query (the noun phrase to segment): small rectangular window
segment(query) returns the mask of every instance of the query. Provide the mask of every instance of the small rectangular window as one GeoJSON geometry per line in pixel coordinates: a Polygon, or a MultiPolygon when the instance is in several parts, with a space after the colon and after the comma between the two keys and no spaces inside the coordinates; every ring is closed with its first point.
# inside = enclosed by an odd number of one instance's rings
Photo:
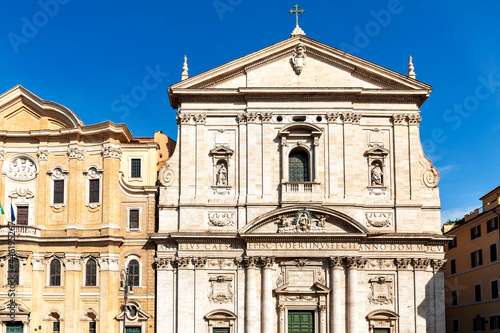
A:
{"type": "Polygon", "coordinates": [[[60,322],[53,322],[53,333],[59,333],[60,331],[60,322]]]}
{"type": "Polygon", "coordinates": [[[89,333],[96,333],[96,322],[89,322],[89,333]]]}
{"type": "Polygon", "coordinates": [[[64,202],[64,180],[54,180],[54,191],[53,195],[54,195],[53,199],[53,203],[56,204],[63,204],[64,202]]]}
{"type": "Polygon", "coordinates": [[[470,229],[471,231],[471,240],[475,239],[481,236],[481,225],[478,225],[470,229]]]}
{"type": "Polygon", "coordinates": [[[89,203],[99,203],[99,192],[100,180],[98,179],[92,179],[90,180],[89,181],[89,203]]]}
{"type": "Polygon", "coordinates": [[[491,316],[490,317],[490,329],[493,330],[499,330],[500,328],[500,315],[493,315],[491,316]]]}
{"type": "Polygon", "coordinates": [[[453,239],[449,241],[448,246],[448,247],[450,250],[457,247],[457,236],[453,236],[453,239]]]}
{"type": "Polygon", "coordinates": [[[489,233],[493,231],[498,229],[499,225],[499,223],[498,216],[487,221],[487,232],[489,233]]]}
{"type": "Polygon", "coordinates": [[[29,209],[29,207],[27,206],[18,206],[17,209],[17,214],[16,218],[18,226],[19,225],[28,225],[29,209]]]}
{"type": "Polygon", "coordinates": [[[457,290],[453,290],[451,293],[451,300],[452,306],[454,306],[458,305],[458,292],[457,290]]]}
{"type": "Polygon", "coordinates": [[[475,302],[479,302],[482,301],[482,289],[480,284],[476,284],[478,285],[474,285],[474,300],[475,302]]]}
{"type": "Polygon", "coordinates": [[[471,253],[471,267],[474,268],[474,267],[482,265],[482,251],[481,249],[471,253]]]}
{"type": "Polygon", "coordinates": [[[453,259],[450,262],[450,270],[451,274],[456,274],[456,261],[457,260],[453,259]]]}
{"type": "Polygon", "coordinates": [[[494,244],[490,244],[489,248],[490,254],[490,262],[495,262],[497,259],[498,258],[497,253],[497,245],[495,242],[494,244]]]}
{"type": "Polygon", "coordinates": [[[459,319],[453,319],[452,322],[452,333],[458,333],[459,331],[459,319]]]}
{"type": "Polygon", "coordinates": [[[490,285],[491,295],[491,299],[498,299],[499,297],[499,280],[493,280],[490,285]]]}
{"type": "Polygon", "coordinates": [[[131,177],[134,178],[140,178],[141,176],[141,159],[131,159],[131,177]]]}
{"type": "Polygon", "coordinates": [[[130,209],[129,212],[129,228],[132,229],[139,229],[139,209],[130,209]]]}

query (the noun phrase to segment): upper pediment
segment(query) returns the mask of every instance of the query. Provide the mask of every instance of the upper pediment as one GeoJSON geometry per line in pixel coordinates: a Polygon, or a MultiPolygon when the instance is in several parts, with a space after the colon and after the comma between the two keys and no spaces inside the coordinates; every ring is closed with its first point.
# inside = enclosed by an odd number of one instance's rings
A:
{"type": "Polygon", "coordinates": [[[69,109],[59,104],[52,102],[43,100],[26,89],[19,85],[0,95],[0,129],[10,131],[56,130],[66,128],[73,128],[84,125],[82,121],[69,109]]]}
{"type": "Polygon", "coordinates": [[[309,89],[318,89],[323,92],[330,90],[360,90],[423,91],[430,92],[431,86],[406,76],[303,36],[296,36],[220,66],[179,82],[171,86],[170,90],[171,100],[173,94],[180,93],[185,89],[196,90],[198,94],[210,90],[218,90],[221,94],[228,93],[232,90],[245,91],[253,91],[257,89],[282,89],[286,90],[309,89]]]}

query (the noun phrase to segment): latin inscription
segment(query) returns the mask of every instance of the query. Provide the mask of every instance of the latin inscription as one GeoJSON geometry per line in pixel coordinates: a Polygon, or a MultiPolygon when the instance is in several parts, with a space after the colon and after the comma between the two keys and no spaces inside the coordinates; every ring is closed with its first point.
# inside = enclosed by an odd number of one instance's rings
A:
{"type": "Polygon", "coordinates": [[[243,245],[237,244],[213,244],[209,243],[203,244],[190,244],[180,243],[179,246],[179,250],[214,250],[218,251],[223,250],[229,250],[244,249],[243,245]]]}

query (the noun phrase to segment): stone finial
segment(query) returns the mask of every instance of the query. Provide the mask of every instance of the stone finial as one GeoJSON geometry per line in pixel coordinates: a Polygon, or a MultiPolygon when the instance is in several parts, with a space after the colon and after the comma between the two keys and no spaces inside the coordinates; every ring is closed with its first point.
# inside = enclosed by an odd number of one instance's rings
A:
{"type": "Polygon", "coordinates": [[[291,34],[291,37],[300,36],[306,36],[306,34],[297,24],[291,34]]]}
{"type": "Polygon", "coordinates": [[[288,12],[292,15],[295,14],[296,16],[296,25],[291,35],[291,37],[300,36],[304,36],[306,35],[304,31],[299,27],[298,18],[299,16],[297,15],[301,14],[301,15],[305,13],[305,10],[301,9],[298,9],[301,7],[297,4],[288,12]]]}
{"type": "Polygon", "coordinates": [[[415,79],[416,77],[416,73],[414,71],[414,66],[412,62],[412,57],[410,54],[409,58],[408,73],[408,78],[412,78],[415,79]]]}
{"type": "Polygon", "coordinates": [[[184,62],[182,70],[182,74],[181,76],[182,80],[184,80],[188,78],[189,77],[188,72],[187,57],[185,54],[184,61],[184,62]]]}

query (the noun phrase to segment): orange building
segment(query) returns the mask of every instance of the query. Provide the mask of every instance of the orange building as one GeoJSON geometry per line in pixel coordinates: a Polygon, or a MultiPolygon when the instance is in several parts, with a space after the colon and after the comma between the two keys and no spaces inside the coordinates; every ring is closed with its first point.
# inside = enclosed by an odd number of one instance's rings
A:
{"type": "Polygon", "coordinates": [[[499,295],[500,273],[500,263],[498,251],[500,241],[499,230],[500,204],[500,185],[479,199],[483,205],[472,212],[452,227],[445,231],[445,235],[454,237],[446,247],[446,258],[448,262],[445,270],[446,310],[447,332],[453,333],[460,332],[500,332],[500,299],[499,295]]]}

